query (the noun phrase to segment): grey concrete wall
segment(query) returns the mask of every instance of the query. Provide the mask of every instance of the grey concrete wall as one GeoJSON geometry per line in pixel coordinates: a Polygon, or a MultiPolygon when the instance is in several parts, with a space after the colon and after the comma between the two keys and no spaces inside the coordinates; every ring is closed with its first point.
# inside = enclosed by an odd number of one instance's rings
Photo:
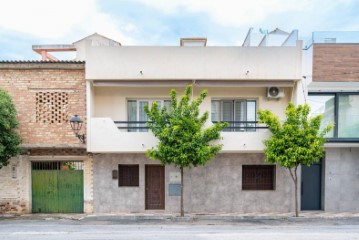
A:
{"type": "MultiPolygon", "coordinates": [[[[294,190],[292,181],[287,170],[278,166],[276,168],[276,189],[269,191],[242,191],[242,164],[264,164],[264,154],[242,154],[227,153],[219,155],[205,166],[185,170],[184,177],[184,203],[186,212],[196,213],[205,212],[209,213],[252,212],[286,212],[294,210],[294,190]]],[[[94,213],[145,212],[145,205],[144,174],[145,164],[159,164],[159,162],[149,160],[144,154],[95,154],[93,163],[94,169],[94,213]],[[139,169],[140,175],[139,177],[140,187],[118,187],[118,180],[113,180],[111,176],[111,172],[118,169],[118,164],[139,164],[139,169]]],[[[168,196],[168,185],[170,181],[169,173],[180,172],[172,166],[166,166],[165,171],[165,212],[179,212],[180,197],[176,196],[168,196]]]]}
{"type": "Polygon", "coordinates": [[[348,211],[355,212],[359,212],[359,148],[326,148],[325,167],[324,208],[325,211],[343,212],[348,211]]]}

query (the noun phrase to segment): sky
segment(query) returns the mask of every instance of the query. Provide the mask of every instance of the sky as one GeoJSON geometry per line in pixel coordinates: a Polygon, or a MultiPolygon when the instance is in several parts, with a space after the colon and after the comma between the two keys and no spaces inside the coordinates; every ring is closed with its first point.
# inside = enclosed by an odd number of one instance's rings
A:
{"type": "MultiPolygon", "coordinates": [[[[241,46],[250,27],[271,31],[277,27],[290,33],[293,29],[298,29],[300,38],[305,40],[310,38],[312,31],[359,31],[359,0],[228,0],[60,0],[0,0],[0,60],[40,60],[41,56],[31,50],[33,44],[70,44],[84,37],[96,32],[120,42],[124,45],[178,45],[181,37],[208,37],[207,46],[241,46]]],[[[70,58],[66,55],[64,56],[53,54],[60,58],[70,58]]]]}

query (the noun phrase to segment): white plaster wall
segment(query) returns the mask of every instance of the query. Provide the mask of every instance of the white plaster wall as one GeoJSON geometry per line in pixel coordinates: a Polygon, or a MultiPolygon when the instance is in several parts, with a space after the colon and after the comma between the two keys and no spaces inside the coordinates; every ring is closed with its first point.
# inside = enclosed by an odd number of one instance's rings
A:
{"type": "MultiPolygon", "coordinates": [[[[94,117],[90,120],[87,149],[91,152],[143,152],[157,144],[157,139],[149,132],[128,132],[124,130],[118,130],[113,121],[127,121],[127,99],[169,99],[170,88],[151,88],[111,87],[94,87],[94,117]]],[[[245,88],[236,87],[230,88],[208,88],[209,95],[200,106],[202,114],[206,111],[211,112],[211,99],[253,99],[257,101],[257,108],[262,109],[269,109],[284,119],[284,110],[292,97],[292,88],[285,88],[285,97],[278,99],[267,99],[266,94],[267,88],[253,88],[249,87],[245,88]]],[[[263,142],[269,135],[269,130],[258,130],[255,132],[222,132],[223,140],[219,141],[224,145],[222,152],[261,152],[264,147],[263,142]]],[[[202,88],[196,87],[194,91],[194,97],[198,96],[202,88]]],[[[182,96],[184,88],[177,88],[178,95],[182,96]]],[[[207,125],[212,125],[211,120],[208,119],[207,125]]]]}
{"type": "Polygon", "coordinates": [[[152,46],[122,46],[118,47],[98,46],[91,46],[87,45],[86,54],[86,79],[93,80],[139,79],[191,79],[212,79],[216,80],[227,79],[262,79],[291,80],[300,79],[302,69],[301,64],[301,42],[298,40],[296,47],[194,47],[190,48],[186,47],[152,46]],[[245,73],[249,70],[249,74],[245,73]]]}
{"type": "Polygon", "coordinates": [[[95,34],[89,36],[85,38],[74,43],[73,44],[75,45],[76,49],[76,59],[74,60],[81,61],[85,61],[87,60],[86,55],[87,44],[89,46],[115,46],[113,45],[119,46],[120,44],[112,40],[102,36],[95,33],[95,34]]]}
{"type": "Polygon", "coordinates": [[[297,98],[296,104],[303,104],[307,102],[309,85],[312,81],[313,69],[313,48],[312,46],[308,49],[306,49],[301,52],[303,52],[302,57],[302,75],[301,82],[300,80],[297,84],[296,98],[297,98]]]}

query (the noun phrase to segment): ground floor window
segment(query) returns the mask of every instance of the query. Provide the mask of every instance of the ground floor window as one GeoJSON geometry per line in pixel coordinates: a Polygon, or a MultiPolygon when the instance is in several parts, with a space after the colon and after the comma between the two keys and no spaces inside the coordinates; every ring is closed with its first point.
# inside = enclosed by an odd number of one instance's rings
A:
{"type": "Polygon", "coordinates": [[[242,190],[274,190],[275,188],[275,166],[273,165],[243,165],[242,168],[242,190]]]}
{"type": "Polygon", "coordinates": [[[119,187],[127,186],[130,187],[138,187],[139,185],[139,165],[125,165],[122,164],[118,165],[118,175],[119,187]]]}

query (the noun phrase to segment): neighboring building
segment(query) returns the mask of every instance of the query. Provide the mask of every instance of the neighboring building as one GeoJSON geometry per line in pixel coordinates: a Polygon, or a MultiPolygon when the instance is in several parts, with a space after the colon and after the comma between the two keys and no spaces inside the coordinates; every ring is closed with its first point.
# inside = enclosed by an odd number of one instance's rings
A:
{"type": "Polygon", "coordinates": [[[318,114],[323,114],[323,124],[334,123],[334,128],[327,136],[329,141],[325,145],[325,156],[320,163],[309,168],[304,167],[302,173],[302,210],[320,210],[340,212],[350,211],[355,212],[359,211],[359,138],[359,32],[314,32],[312,39],[303,52],[304,66],[303,72],[305,85],[308,85],[306,100],[311,106],[313,115],[318,114]]]}
{"type": "MultiPolygon", "coordinates": [[[[20,156],[12,158],[9,165],[0,170],[0,213],[9,212],[13,213],[66,212],[89,213],[93,212],[93,203],[92,154],[87,152],[86,145],[81,143],[72,129],[69,121],[75,114],[83,119],[86,126],[86,93],[85,66],[86,48],[90,46],[121,46],[118,42],[95,33],[72,44],[50,45],[33,45],[33,50],[41,55],[43,61],[0,61],[0,88],[5,89],[12,97],[18,113],[19,125],[19,132],[23,140],[20,156]],[[76,57],[74,61],[60,61],[49,52],[71,52],[76,51],[76,57]]],[[[80,135],[87,132],[84,126],[80,135]]]]}
{"type": "MultiPolygon", "coordinates": [[[[263,142],[269,135],[268,129],[256,129],[257,109],[270,109],[282,117],[288,102],[295,100],[294,89],[301,78],[301,43],[291,38],[288,33],[281,43],[286,46],[228,47],[205,47],[205,39],[196,38],[188,39],[189,43],[187,48],[186,39],[182,39],[181,46],[87,46],[86,55],[87,107],[87,150],[93,154],[94,212],[103,213],[134,212],[143,212],[147,210],[161,210],[165,212],[179,212],[179,193],[180,173],[174,166],[160,166],[158,161],[150,161],[145,154],[146,149],[156,146],[157,140],[144,126],[147,118],[142,107],[156,100],[161,107],[169,103],[169,89],[174,88],[181,94],[187,84],[194,84],[194,97],[203,89],[208,89],[209,95],[201,106],[201,112],[209,111],[213,121],[240,121],[240,123],[231,123],[231,127],[222,133],[224,146],[220,154],[212,161],[205,166],[185,170],[184,181],[184,191],[185,211],[194,213],[203,212],[286,212],[294,210],[294,186],[287,169],[264,163],[263,142]],[[267,91],[272,87],[278,87],[272,89],[275,96],[271,97],[267,91]]],[[[209,119],[207,126],[213,124],[209,119]]]]}
{"type": "Polygon", "coordinates": [[[11,159],[10,164],[0,170],[0,213],[9,212],[18,213],[41,212],[92,212],[92,158],[88,156],[85,145],[81,144],[72,131],[69,121],[72,115],[77,114],[82,117],[86,118],[85,69],[85,62],[65,61],[49,62],[33,61],[0,61],[0,88],[5,89],[11,96],[18,112],[19,132],[23,141],[21,147],[22,151],[20,156],[11,159]],[[60,171],[70,166],[76,171],[60,171]]]}

